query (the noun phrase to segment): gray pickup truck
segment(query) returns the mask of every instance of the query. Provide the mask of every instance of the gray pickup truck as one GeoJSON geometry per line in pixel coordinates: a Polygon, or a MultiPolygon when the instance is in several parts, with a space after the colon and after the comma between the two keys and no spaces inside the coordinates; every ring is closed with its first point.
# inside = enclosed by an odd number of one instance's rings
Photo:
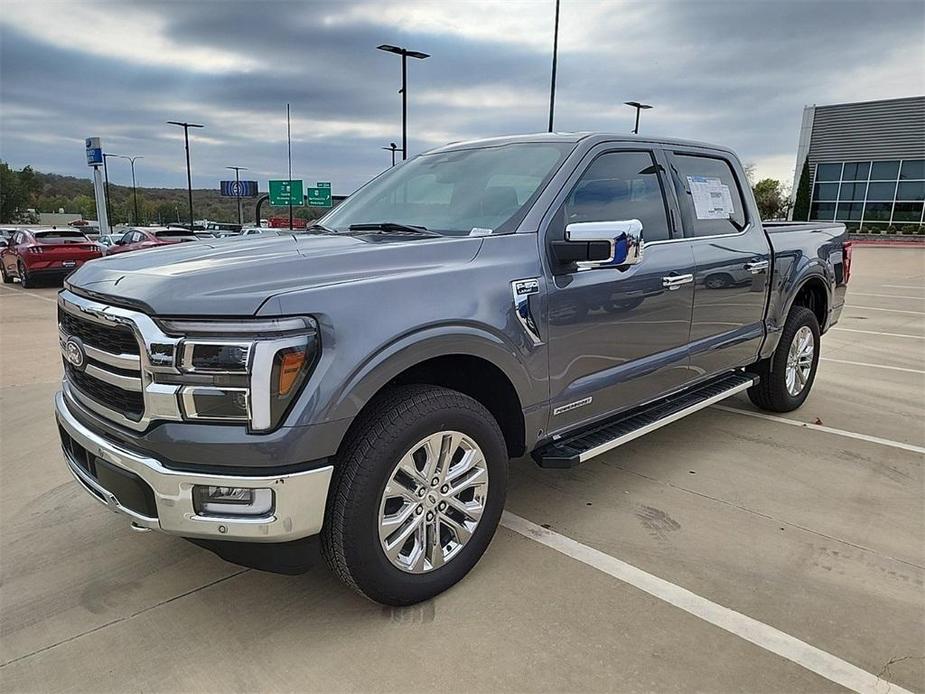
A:
{"type": "Polygon", "coordinates": [[[234,562],[284,572],[305,570],[316,543],[336,575],[371,599],[396,606],[428,599],[458,582],[477,562],[496,531],[505,501],[508,461],[529,454],[541,468],[571,467],[743,390],[759,408],[780,412],[800,407],[813,385],[822,335],[839,317],[851,266],[843,224],[762,224],[739,160],[729,149],[693,142],[608,134],[542,134],[457,143],[426,153],[382,173],[304,233],[178,245],[91,261],[72,274],[57,301],[65,378],[55,406],[67,466],[84,489],[141,531],[155,529],[189,539],[234,562]]]}

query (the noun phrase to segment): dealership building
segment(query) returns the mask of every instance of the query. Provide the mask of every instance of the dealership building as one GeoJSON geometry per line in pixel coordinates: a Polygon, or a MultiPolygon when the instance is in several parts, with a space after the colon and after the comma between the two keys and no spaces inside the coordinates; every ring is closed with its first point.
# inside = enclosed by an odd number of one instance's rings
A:
{"type": "Polygon", "coordinates": [[[887,100],[805,107],[796,162],[793,190],[794,202],[806,160],[810,178],[809,220],[841,221],[851,226],[898,228],[925,223],[922,212],[925,205],[925,96],[887,100]]]}

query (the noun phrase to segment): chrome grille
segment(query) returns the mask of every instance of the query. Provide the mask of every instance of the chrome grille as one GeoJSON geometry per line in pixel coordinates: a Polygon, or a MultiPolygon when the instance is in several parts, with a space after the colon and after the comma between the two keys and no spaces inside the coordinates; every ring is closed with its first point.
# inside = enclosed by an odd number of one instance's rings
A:
{"type": "Polygon", "coordinates": [[[135,422],[140,421],[144,414],[143,382],[140,359],[140,346],[131,327],[125,324],[107,324],[94,317],[80,315],[67,311],[59,303],[58,316],[60,340],[64,354],[65,374],[70,387],[80,395],[87,405],[86,398],[102,408],[101,414],[114,414],[135,422]],[[83,354],[83,363],[77,366],[68,361],[65,345],[72,338],[79,339],[83,354]]]}
{"type": "Polygon", "coordinates": [[[132,329],[124,325],[106,325],[70,314],[59,306],[58,311],[58,321],[60,330],[66,335],[77,337],[87,346],[115,355],[127,354],[137,356],[139,352],[139,346],[132,329]]]}

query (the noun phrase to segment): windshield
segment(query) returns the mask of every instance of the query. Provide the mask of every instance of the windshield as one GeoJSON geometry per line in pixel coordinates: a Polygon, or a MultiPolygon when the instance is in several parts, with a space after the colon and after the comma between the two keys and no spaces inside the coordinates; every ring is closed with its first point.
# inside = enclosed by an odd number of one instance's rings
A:
{"type": "Polygon", "coordinates": [[[69,243],[87,243],[89,240],[83,233],[75,231],[52,230],[46,231],[34,232],[35,239],[40,243],[54,244],[69,243]]]}
{"type": "Polygon", "coordinates": [[[421,155],[401,166],[387,171],[349,198],[322,220],[323,226],[336,231],[348,231],[351,225],[386,223],[417,227],[448,235],[500,233],[513,231],[526,212],[528,206],[574,147],[574,143],[515,143],[507,145],[421,155]]]}

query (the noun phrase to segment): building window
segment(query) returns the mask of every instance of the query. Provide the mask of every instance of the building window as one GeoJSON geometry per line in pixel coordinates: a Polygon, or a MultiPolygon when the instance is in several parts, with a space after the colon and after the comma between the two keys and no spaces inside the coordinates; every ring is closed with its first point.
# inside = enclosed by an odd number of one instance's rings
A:
{"type": "Polygon", "coordinates": [[[833,221],[834,219],[836,205],[833,203],[826,203],[814,202],[811,207],[810,217],[812,220],[825,221],[833,221]]]}
{"type": "Polygon", "coordinates": [[[925,200],[925,160],[900,160],[834,163],[830,162],[817,164],[809,219],[821,221],[843,221],[855,226],[859,224],[875,226],[921,224],[923,220],[923,204],[925,200]]]}
{"type": "Polygon", "coordinates": [[[906,160],[902,162],[902,167],[899,175],[900,180],[925,179],[925,160],[906,160]]]}
{"type": "Polygon", "coordinates": [[[923,210],[923,203],[919,202],[896,202],[892,219],[893,223],[908,223],[913,222],[917,223],[921,221],[923,210]]]}
{"type": "Polygon", "coordinates": [[[897,179],[900,161],[882,161],[873,163],[870,176],[870,181],[894,181],[897,179]]]}
{"type": "Polygon", "coordinates": [[[838,181],[841,179],[842,163],[836,164],[819,164],[817,167],[816,181],[838,181]]]}
{"type": "Polygon", "coordinates": [[[900,201],[920,201],[925,200],[925,181],[901,181],[898,185],[896,199],[900,201]]]}
{"type": "Polygon", "coordinates": [[[870,182],[868,189],[866,199],[872,201],[891,201],[895,199],[896,181],[890,182],[870,182]]]}
{"type": "Polygon", "coordinates": [[[815,185],[814,198],[816,200],[829,201],[829,200],[834,201],[838,199],[839,184],[835,183],[818,183],[815,185]]]}
{"type": "Polygon", "coordinates": [[[845,163],[842,175],[842,180],[847,181],[864,181],[868,180],[871,162],[857,162],[853,163],[845,163]]]}

